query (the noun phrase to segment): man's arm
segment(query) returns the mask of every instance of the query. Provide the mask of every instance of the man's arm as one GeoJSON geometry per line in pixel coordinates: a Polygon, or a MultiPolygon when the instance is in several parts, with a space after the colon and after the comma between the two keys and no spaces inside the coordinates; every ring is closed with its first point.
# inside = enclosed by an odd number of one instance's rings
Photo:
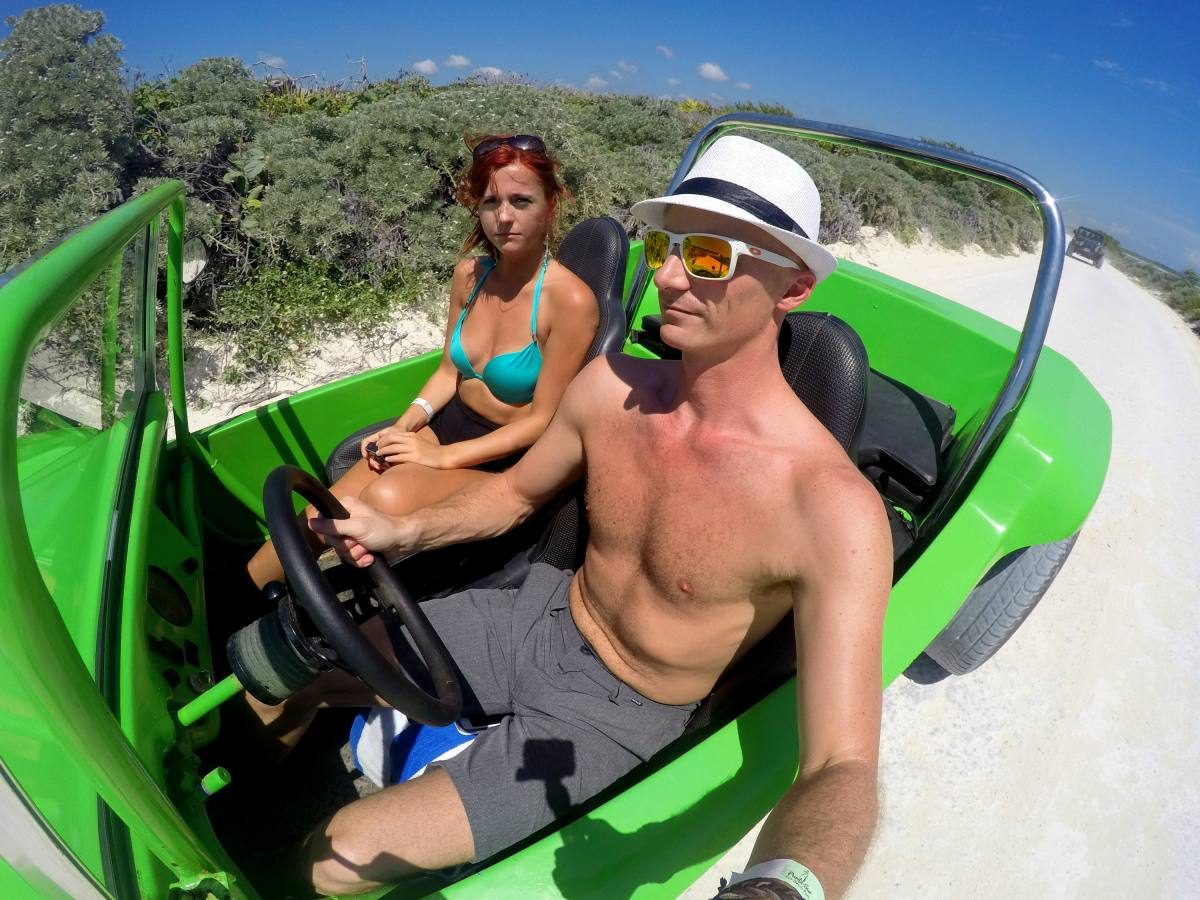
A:
{"type": "Polygon", "coordinates": [[[749,860],[751,866],[778,858],[796,860],[816,875],[827,899],[842,896],[865,857],[877,816],[877,767],[882,698],[881,643],[884,614],[892,576],[891,538],[878,494],[866,482],[849,478],[837,492],[838,504],[826,510],[830,527],[820,528],[819,546],[810,558],[821,559],[821,567],[796,586],[794,613],[797,657],[798,729],[802,747],[799,776],[766,820],[749,860]]]}
{"type": "Polygon", "coordinates": [[[340,521],[316,517],[308,521],[313,531],[328,537],[341,553],[363,567],[373,562],[372,550],[392,556],[500,535],[521,522],[564,487],[583,475],[584,468],[582,425],[589,402],[608,369],[606,360],[595,360],[567,387],[555,415],[543,434],[511,469],[471,483],[445,500],[402,517],[386,515],[356,498],[340,498],[352,517],[340,521]]]}

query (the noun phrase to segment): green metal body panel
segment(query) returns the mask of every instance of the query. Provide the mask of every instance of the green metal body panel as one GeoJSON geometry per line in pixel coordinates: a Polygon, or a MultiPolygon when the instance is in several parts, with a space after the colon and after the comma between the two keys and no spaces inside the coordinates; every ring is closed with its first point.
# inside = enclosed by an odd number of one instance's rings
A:
{"type": "MultiPolygon", "coordinates": [[[[100,801],[126,826],[133,839],[176,875],[219,869],[213,849],[198,837],[134,748],[95,681],[98,653],[115,634],[96,633],[97,622],[120,623],[123,612],[144,604],[144,595],[127,595],[124,524],[114,514],[112,498],[125,489],[161,440],[165,406],[146,383],[137,409],[101,435],[80,434],[60,439],[83,457],[60,457],[57,470],[79,486],[71,516],[58,507],[45,514],[50,471],[56,451],[46,435],[14,441],[23,371],[33,347],[94,278],[121,258],[127,243],[141,233],[152,251],[159,212],[174,206],[172,219],[182,224],[182,184],[167,183],[113,211],[42,256],[6,276],[0,291],[0,425],[6,438],[0,442],[0,589],[6,600],[0,618],[0,704],[7,725],[0,733],[0,758],[57,837],[101,884],[108,878],[100,844],[112,839],[100,801]],[[17,447],[32,442],[38,449],[20,453],[34,473],[30,506],[24,501],[17,447]],[[73,579],[94,584],[99,572],[105,584],[92,595],[90,618],[73,579]],[[29,539],[51,534],[50,544],[35,548],[29,539]],[[94,514],[97,524],[68,524],[94,514]],[[102,505],[98,516],[88,510],[97,500],[102,505]]],[[[142,297],[135,344],[154,347],[153,310],[142,297]]],[[[138,670],[111,657],[109,675],[114,684],[138,670]]],[[[146,502],[136,489],[124,512],[136,529],[132,508],[146,502]]],[[[139,699],[122,706],[136,710],[146,686],[130,688],[139,699]]],[[[178,254],[169,263],[179,269],[178,254]]]]}
{"type": "Polygon", "coordinates": [[[207,528],[241,540],[260,539],[264,534],[261,489],[267,474],[279,464],[291,464],[321,476],[326,457],[346,435],[370,423],[399,416],[438,364],[439,353],[431,352],[281,400],[196,433],[195,443],[206,464],[196,473],[205,499],[203,515],[207,528]],[[237,526],[246,522],[245,510],[253,511],[257,524],[237,526]]]}
{"type": "Polygon", "coordinates": [[[97,637],[96,602],[103,588],[109,523],[106,518],[79,514],[79,497],[91,497],[98,510],[111,509],[128,438],[128,421],[122,420],[103,432],[86,426],[25,436],[16,447],[22,507],[35,513],[27,517],[30,543],[37,551],[37,564],[86,668],[94,678],[97,637]]]}
{"type": "MultiPolygon", "coordinates": [[[[167,285],[168,349],[172,367],[171,406],[151,382],[143,388],[136,411],[101,428],[61,428],[0,443],[0,589],[13,598],[0,609],[0,703],[8,727],[0,735],[0,757],[59,840],[109,890],[157,897],[211,873],[231,873],[234,895],[246,891],[205,816],[196,751],[216,735],[218,715],[201,714],[194,725],[180,727],[173,716],[212,669],[203,581],[207,540],[252,544],[263,537],[261,486],[269,470],[285,462],[320,474],[327,453],[351,430],[400,413],[438,363],[438,353],[427,354],[288,398],[193,434],[188,429],[182,378],[181,254],[182,208],[179,185],[165,185],[105,217],[0,286],[0,426],[13,435],[22,368],[37,338],[86,285],[114,263],[129,238],[169,209],[167,285]],[[191,616],[173,624],[152,611],[146,598],[165,585],[187,598],[191,616]],[[120,534],[110,516],[79,514],[81,496],[95,509],[122,509],[120,534]],[[125,836],[102,824],[100,797],[129,831],[125,836]],[[177,441],[164,441],[168,414],[174,419],[177,441]],[[123,868],[137,883],[113,881],[123,868]]],[[[397,897],[432,892],[448,897],[676,897],[767,810],[793,779],[798,761],[793,684],[788,682],[729,724],[669,752],[616,786],[563,828],[538,836],[486,869],[455,885],[411,884],[394,892],[397,897]]],[[[884,688],[928,644],[991,565],[1013,549],[1063,538],[1078,529],[1098,495],[1108,460],[1111,424],[1107,406],[1073,364],[1044,348],[1029,391],[1008,433],[960,508],[895,584],[884,629],[884,688]]],[[[843,263],[806,306],[837,313],[863,337],[873,367],[955,407],[960,446],[978,428],[1011,363],[1018,333],[968,309],[851,263],[843,263]]],[[[24,877],[0,864],[0,891],[18,896],[24,877]]],[[[659,307],[652,283],[638,304],[633,327],[659,307]]],[[[101,382],[105,409],[112,409],[113,362],[105,355],[101,382]]],[[[139,318],[147,341],[154,335],[152,309],[139,318]]],[[[635,244],[626,278],[631,282],[641,247],[635,244]]],[[[625,352],[651,355],[631,343],[625,352]]]]}
{"type": "MultiPolygon", "coordinates": [[[[0,895],[13,900],[35,900],[44,900],[48,897],[55,897],[56,893],[53,885],[42,883],[35,888],[18,873],[15,869],[2,859],[0,859],[0,895]]],[[[56,895],[61,896],[61,892],[56,895]]]]}

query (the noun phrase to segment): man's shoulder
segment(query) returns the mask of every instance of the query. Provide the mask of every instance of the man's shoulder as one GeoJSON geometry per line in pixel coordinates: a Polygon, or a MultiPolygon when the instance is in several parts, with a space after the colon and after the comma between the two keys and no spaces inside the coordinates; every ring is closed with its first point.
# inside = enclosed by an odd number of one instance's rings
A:
{"type": "Polygon", "coordinates": [[[604,390],[616,392],[655,390],[668,383],[679,367],[676,361],[644,359],[616,352],[599,356],[587,364],[575,380],[582,383],[592,390],[604,390]]]}
{"type": "Polygon", "coordinates": [[[587,363],[571,382],[560,404],[560,410],[581,428],[588,424],[643,404],[639,398],[651,394],[658,393],[665,377],[658,368],[666,363],[656,361],[635,359],[618,353],[600,356],[587,363]]]}
{"type": "Polygon", "coordinates": [[[796,512],[803,524],[804,531],[821,551],[821,557],[833,561],[842,561],[851,556],[865,552],[869,555],[891,558],[890,530],[882,497],[842,452],[841,458],[828,457],[794,468],[793,495],[796,499],[796,512]]]}

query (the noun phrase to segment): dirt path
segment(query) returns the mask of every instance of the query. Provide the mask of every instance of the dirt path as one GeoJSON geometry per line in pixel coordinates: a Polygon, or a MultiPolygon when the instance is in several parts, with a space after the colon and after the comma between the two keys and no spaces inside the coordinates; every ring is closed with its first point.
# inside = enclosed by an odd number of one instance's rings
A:
{"type": "MultiPolygon", "coordinates": [[[[1200,876],[1200,669],[1200,480],[1192,474],[1200,441],[1200,342],[1171,311],[1109,265],[1098,271],[1068,258],[1048,342],[1077,363],[1110,404],[1114,420],[1112,461],[1103,492],[1065,568],[1029,621],[995,658],[971,675],[924,686],[901,678],[886,691],[882,747],[883,810],[875,842],[849,897],[991,898],[1189,895],[1200,876]]],[[[1028,259],[995,266],[977,279],[963,278],[950,266],[924,266],[917,255],[905,270],[892,259],[887,270],[1020,327],[1034,266],[1028,259]]],[[[710,897],[716,874],[743,864],[751,846],[747,839],[684,897],[710,897]]]]}

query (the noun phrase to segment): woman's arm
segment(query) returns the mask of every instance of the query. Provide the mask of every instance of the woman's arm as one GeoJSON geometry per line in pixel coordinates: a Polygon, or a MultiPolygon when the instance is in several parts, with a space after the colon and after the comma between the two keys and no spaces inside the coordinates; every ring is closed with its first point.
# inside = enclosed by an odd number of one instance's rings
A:
{"type": "MultiPolygon", "coordinates": [[[[438,366],[417,394],[429,402],[435,413],[446,406],[455,395],[458,381],[457,372],[449,356],[449,346],[450,338],[473,285],[478,276],[479,261],[477,256],[462,260],[456,265],[452,278],[449,307],[445,326],[442,353],[438,366]]],[[[420,406],[410,405],[389,428],[385,428],[363,439],[360,446],[360,453],[367,459],[366,444],[372,442],[379,443],[386,432],[414,432],[426,425],[429,418],[420,406]]]]}
{"type": "Polygon", "coordinates": [[[598,327],[599,315],[593,292],[572,273],[545,286],[543,297],[544,308],[550,313],[546,338],[542,343],[542,364],[528,414],[481,437],[444,446],[436,450],[441,459],[440,468],[463,468],[501,458],[532,446],[547,428],[569,383],[581,369],[598,327]]]}

